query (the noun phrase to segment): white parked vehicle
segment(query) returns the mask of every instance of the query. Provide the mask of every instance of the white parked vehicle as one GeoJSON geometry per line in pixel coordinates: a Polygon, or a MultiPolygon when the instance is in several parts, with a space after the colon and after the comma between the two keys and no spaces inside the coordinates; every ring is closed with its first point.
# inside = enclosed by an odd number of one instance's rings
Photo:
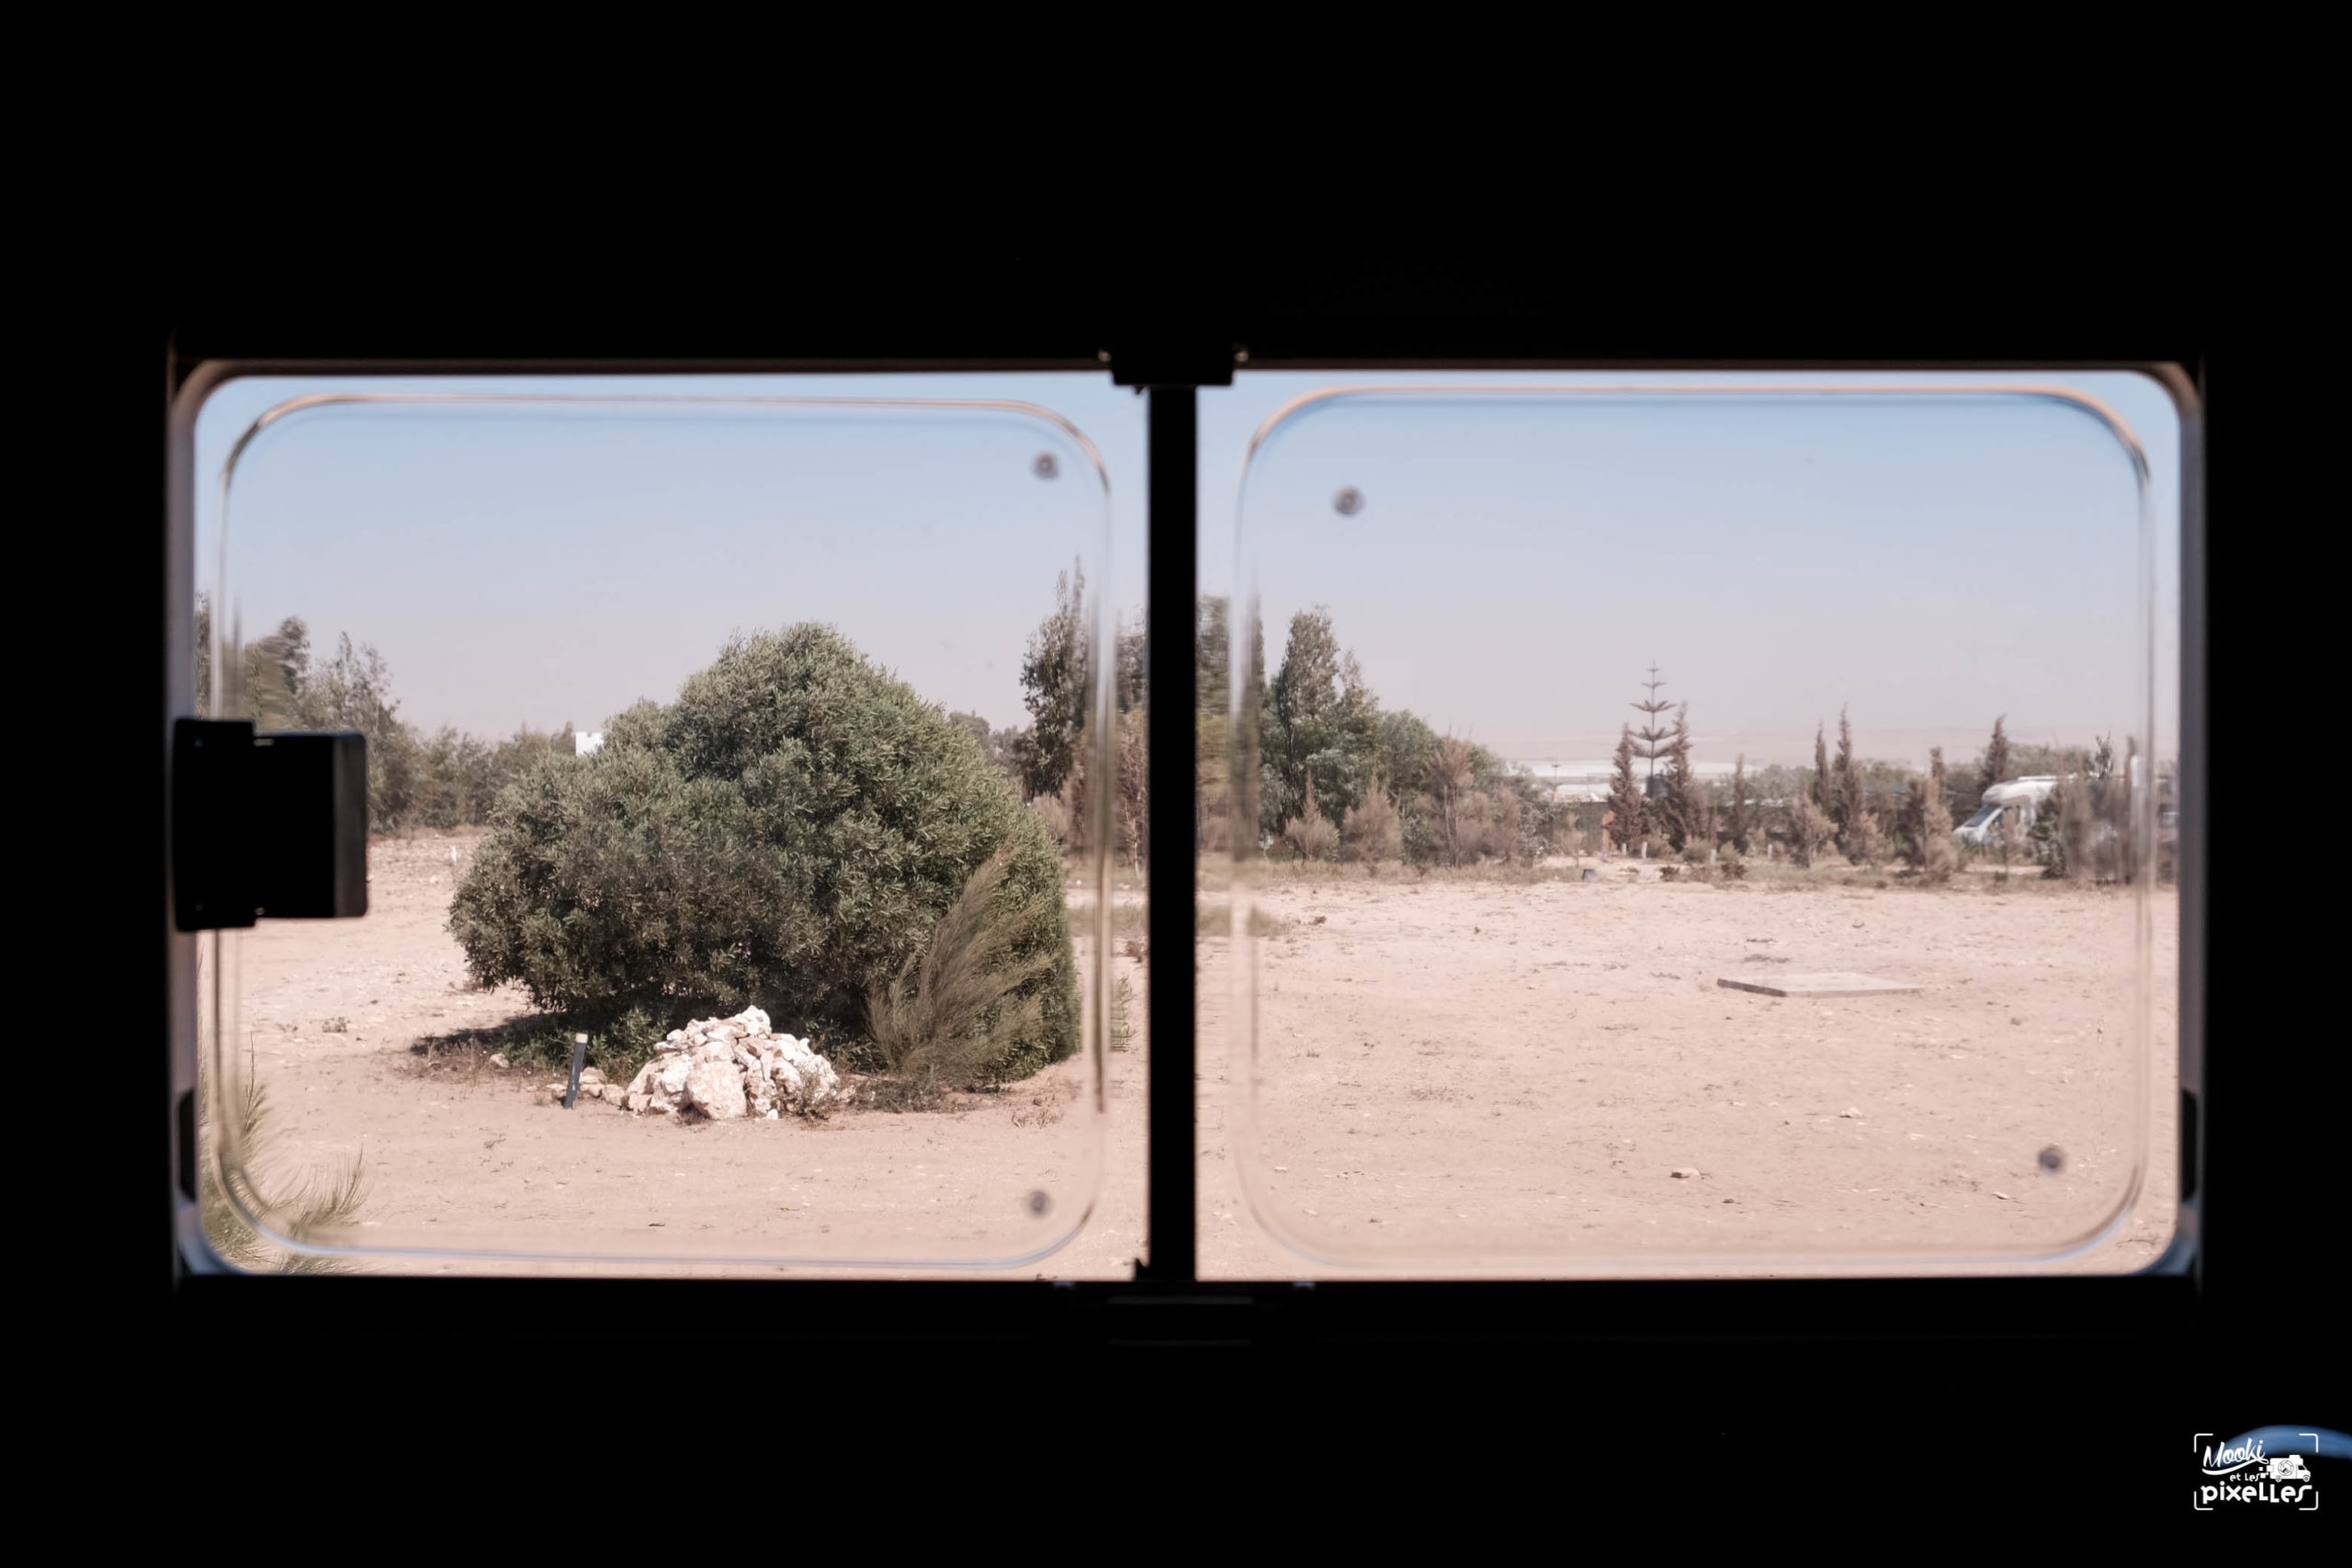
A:
{"type": "Polygon", "coordinates": [[[2040,775],[2007,781],[1993,785],[1984,793],[1978,811],[1954,829],[1956,837],[1978,848],[1994,844],[2004,827],[2012,825],[2020,834],[2032,827],[2039,807],[2045,802],[2059,782],[2055,775],[2040,775]]]}

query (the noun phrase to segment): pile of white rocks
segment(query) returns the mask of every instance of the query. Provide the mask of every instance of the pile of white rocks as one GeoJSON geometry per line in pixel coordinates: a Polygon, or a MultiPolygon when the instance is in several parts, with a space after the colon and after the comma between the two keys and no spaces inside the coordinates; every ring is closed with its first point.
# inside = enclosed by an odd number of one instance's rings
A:
{"type": "Polygon", "coordinates": [[[591,1069],[582,1072],[582,1099],[595,1095],[639,1115],[698,1115],[714,1120],[778,1117],[783,1111],[808,1115],[844,1102],[849,1097],[831,1064],[801,1039],[774,1031],[767,1014],[754,1006],[731,1018],[696,1021],[670,1033],[627,1089],[599,1080],[592,1090],[591,1069]]]}

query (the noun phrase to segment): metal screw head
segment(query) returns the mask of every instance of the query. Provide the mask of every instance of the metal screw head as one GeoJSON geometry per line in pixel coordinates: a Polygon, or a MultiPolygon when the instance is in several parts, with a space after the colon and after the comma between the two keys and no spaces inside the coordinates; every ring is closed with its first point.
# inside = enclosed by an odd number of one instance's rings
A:
{"type": "Polygon", "coordinates": [[[1334,508],[1340,515],[1351,516],[1361,511],[1364,503],[1364,499],[1361,491],[1351,485],[1338,490],[1333,502],[1334,508]]]}
{"type": "Polygon", "coordinates": [[[1027,1195],[1025,1205],[1033,1216],[1043,1217],[1050,1211],[1051,1201],[1047,1194],[1042,1190],[1034,1190],[1027,1195]]]}
{"type": "Polygon", "coordinates": [[[2054,1145],[2042,1149],[2038,1157],[2041,1168],[2054,1173],[2063,1169],[2065,1157],[2063,1151],[2054,1145]]]}
{"type": "Polygon", "coordinates": [[[1057,460],[1051,452],[1044,452],[1037,455],[1033,462],[1033,470],[1038,478],[1047,479],[1057,477],[1058,469],[1057,460]]]}

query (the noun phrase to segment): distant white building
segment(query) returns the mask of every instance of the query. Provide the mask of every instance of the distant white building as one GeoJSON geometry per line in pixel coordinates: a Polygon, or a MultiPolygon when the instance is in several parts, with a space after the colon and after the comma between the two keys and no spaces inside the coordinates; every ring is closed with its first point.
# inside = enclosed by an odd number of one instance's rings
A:
{"type": "MultiPolygon", "coordinates": [[[[1512,763],[1513,769],[1549,791],[1555,799],[1564,801],[1599,801],[1608,799],[1614,765],[1611,760],[1604,759],[1596,761],[1530,761],[1512,763]]],[[[1692,762],[1692,773],[1703,781],[1729,781],[1736,763],[1692,762]]],[[[1649,765],[1646,759],[1635,759],[1635,778],[1646,784],[1649,765]]],[[[1664,772],[1662,759],[1658,773],[1664,772]]]]}
{"type": "Polygon", "coordinates": [[[593,754],[600,750],[604,741],[604,732],[575,732],[575,754],[582,756],[593,754]]]}

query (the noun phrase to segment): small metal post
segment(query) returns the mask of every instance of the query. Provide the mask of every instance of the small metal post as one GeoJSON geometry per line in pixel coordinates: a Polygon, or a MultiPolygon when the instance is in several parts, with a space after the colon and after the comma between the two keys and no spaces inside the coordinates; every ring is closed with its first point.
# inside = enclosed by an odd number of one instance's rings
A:
{"type": "Polygon", "coordinates": [[[575,1107],[584,1064],[584,1056],[589,1036],[583,1032],[575,1034],[569,1084],[563,1102],[564,1108],[568,1110],[575,1107]]]}

